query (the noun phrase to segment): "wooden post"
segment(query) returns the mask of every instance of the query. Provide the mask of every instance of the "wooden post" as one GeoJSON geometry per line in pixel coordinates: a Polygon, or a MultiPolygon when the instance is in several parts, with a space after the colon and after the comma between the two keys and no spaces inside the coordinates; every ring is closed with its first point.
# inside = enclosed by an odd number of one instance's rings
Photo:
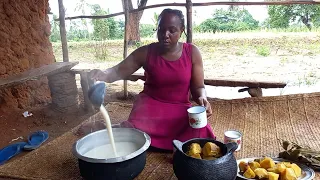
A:
{"type": "Polygon", "coordinates": [[[186,0],[186,4],[187,16],[187,41],[188,43],[192,43],[192,1],[190,0],[186,0]]]}
{"type": "Polygon", "coordinates": [[[63,56],[63,62],[69,62],[68,54],[68,50],[66,34],[65,21],[65,10],[63,4],[63,0],[58,0],[59,8],[59,13],[60,29],[60,33],[62,46],[63,56]]]}
{"type": "MultiPolygon", "coordinates": [[[[129,15],[129,11],[128,0],[123,0],[124,11],[125,19],[125,23],[124,40],[124,46],[123,57],[124,59],[127,57],[128,43],[128,39],[127,41],[128,35],[128,25],[129,15]]],[[[126,99],[128,98],[127,81],[128,80],[124,80],[124,98],[126,99]]]]}
{"type": "Polygon", "coordinates": [[[80,80],[83,93],[84,103],[84,109],[89,112],[94,112],[94,109],[92,104],[89,99],[88,95],[88,91],[89,89],[92,85],[91,78],[89,78],[89,72],[80,72],[79,75],[80,73],[81,81],[80,80]]]}

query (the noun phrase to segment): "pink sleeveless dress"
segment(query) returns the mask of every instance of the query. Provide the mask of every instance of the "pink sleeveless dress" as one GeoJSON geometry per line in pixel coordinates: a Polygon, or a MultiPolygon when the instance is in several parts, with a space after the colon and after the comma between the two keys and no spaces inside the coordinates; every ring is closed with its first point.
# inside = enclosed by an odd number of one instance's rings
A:
{"type": "Polygon", "coordinates": [[[189,98],[189,92],[190,86],[192,65],[191,54],[191,45],[186,43],[183,44],[183,49],[181,57],[177,60],[173,61],[166,60],[160,56],[155,43],[149,45],[146,66],[144,67],[146,80],[145,82],[143,91],[139,94],[134,104],[128,120],[134,127],[147,133],[151,138],[151,146],[162,149],[171,150],[173,149],[172,141],[176,139],[181,141],[185,141],[194,138],[215,138],[212,130],[209,124],[205,127],[200,129],[194,129],[190,127],[188,120],[188,115],[187,110],[191,105],[189,98]]]}

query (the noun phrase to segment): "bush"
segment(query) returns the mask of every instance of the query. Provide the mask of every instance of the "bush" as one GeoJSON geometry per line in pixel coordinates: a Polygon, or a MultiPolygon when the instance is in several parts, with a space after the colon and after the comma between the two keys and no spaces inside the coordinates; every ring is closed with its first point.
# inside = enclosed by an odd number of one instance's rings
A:
{"type": "Polygon", "coordinates": [[[269,48],[265,46],[260,46],[258,47],[257,48],[257,54],[262,55],[260,56],[265,56],[265,57],[270,55],[270,48],[269,48]]]}
{"type": "Polygon", "coordinates": [[[199,25],[199,28],[200,32],[211,32],[215,33],[217,31],[218,27],[218,22],[216,20],[212,19],[207,19],[199,25]]]}
{"type": "Polygon", "coordinates": [[[155,32],[155,27],[153,25],[149,24],[140,24],[140,36],[143,37],[151,37],[155,34],[156,30],[155,32]]]}
{"type": "Polygon", "coordinates": [[[215,11],[212,18],[207,19],[199,25],[199,28],[200,32],[212,32],[214,33],[218,31],[227,32],[244,31],[257,29],[259,26],[259,22],[253,18],[251,14],[246,10],[241,10],[237,9],[233,10],[226,10],[220,9],[215,11]]]}

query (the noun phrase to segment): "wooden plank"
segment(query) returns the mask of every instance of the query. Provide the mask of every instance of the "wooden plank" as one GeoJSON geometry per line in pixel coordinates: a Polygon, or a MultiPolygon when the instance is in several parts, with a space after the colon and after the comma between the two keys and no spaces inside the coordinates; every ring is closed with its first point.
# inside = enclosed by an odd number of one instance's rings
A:
{"type": "MultiPolygon", "coordinates": [[[[286,83],[280,82],[271,82],[255,81],[245,80],[219,79],[204,79],[205,86],[206,85],[216,86],[233,87],[249,87],[253,88],[257,87],[264,88],[284,88],[286,85],[286,83]]],[[[135,73],[126,79],[134,79],[138,80],[139,79],[145,81],[145,78],[143,74],[139,73],[135,73]]]]}
{"type": "Polygon", "coordinates": [[[84,100],[84,109],[88,112],[94,112],[94,107],[89,99],[88,94],[88,90],[89,92],[90,87],[92,87],[95,82],[95,80],[94,80],[90,77],[90,73],[91,69],[76,69],[72,68],[71,71],[76,74],[80,74],[81,80],[81,86],[83,94],[84,100]]]}
{"type": "Polygon", "coordinates": [[[60,34],[62,47],[63,57],[63,62],[69,62],[68,53],[67,39],[66,35],[65,18],[65,10],[63,4],[63,0],[58,0],[59,8],[59,17],[60,25],[59,23],[60,29],[60,34]]]}
{"type": "Polygon", "coordinates": [[[41,67],[29,70],[17,75],[12,75],[5,79],[0,79],[0,86],[1,88],[11,86],[22,83],[29,80],[35,80],[41,78],[39,77],[47,76],[55,74],[69,70],[74,66],[78,64],[78,62],[56,62],[56,63],[45,65],[41,67]]]}
{"type": "Polygon", "coordinates": [[[129,79],[140,80],[138,79],[145,81],[145,77],[144,74],[138,73],[134,73],[127,78],[128,79],[129,79]]]}
{"type": "Polygon", "coordinates": [[[204,81],[205,85],[217,86],[234,87],[249,87],[254,88],[252,87],[269,88],[284,88],[286,85],[286,83],[278,82],[267,82],[259,81],[241,80],[235,80],[217,79],[205,79],[204,81]]]}
{"type": "Polygon", "coordinates": [[[80,73],[81,81],[81,85],[83,94],[84,102],[84,109],[89,112],[93,112],[94,110],[93,106],[90,100],[89,101],[88,93],[89,89],[91,86],[89,80],[90,82],[89,78],[90,79],[88,75],[90,73],[86,72],[80,72],[79,75],[80,73]]]}
{"type": "Polygon", "coordinates": [[[187,16],[187,43],[192,43],[192,1],[190,0],[186,0],[186,4],[187,16]]]}
{"type": "MultiPolygon", "coordinates": [[[[193,3],[193,6],[203,6],[222,5],[243,6],[252,5],[284,5],[303,4],[312,4],[317,5],[315,4],[320,4],[320,1],[304,0],[297,1],[293,1],[289,0],[291,1],[271,1],[251,2],[235,2],[237,1],[231,2],[226,1],[218,2],[209,2],[197,3],[193,3]]],[[[64,18],[67,20],[78,19],[82,18],[95,19],[101,19],[113,17],[117,16],[122,15],[125,13],[123,12],[120,12],[112,14],[95,16],[88,16],[84,15],[68,17],[64,18]]],[[[159,4],[147,6],[140,8],[131,10],[130,13],[137,12],[147,9],[170,6],[186,6],[186,3],[162,3],[164,4],[159,4]]],[[[59,19],[55,19],[55,21],[59,21],[59,19]]]]}
{"type": "MultiPolygon", "coordinates": [[[[216,86],[235,87],[247,87],[254,88],[258,87],[263,88],[284,88],[287,84],[283,82],[265,81],[258,81],[244,80],[224,79],[204,79],[205,86],[206,85],[216,86]]],[[[135,73],[131,75],[125,80],[130,80],[135,81],[141,79],[139,80],[145,81],[145,77],[144,74],[140,73],[135,73]]],[[[73,71],[91,71],[87,69],[75,70],[73,69],[73,71]]]]}
{"type": "MultiPolygon", "coordinates": [[[[263,88],[284,88],[286,85],[287,84],[283,82],[265,81],[256,81],[244,80],[224,79],[204,79],[205,85],[217,86],[236,87],[249,87],[254,88],[258,87],[263,88]]],[[[144,74],[140,73],[134,73],[127,78],[125,79],[135,81],[140,79],[141,80],[145,81],[145,77],[144,74]]],[[[74,69],[72,70],[76,72],[79,71],[91,71],[88,69],[74,69]]]]}
{"type": "Polygon", "coordinates": [[[75,68],[71,69],[72,71],[73,72],[76,74],[81,74],[79,73],[86,72],[87,73],[91,71],[91,69],[80,69],[75,68]]]}

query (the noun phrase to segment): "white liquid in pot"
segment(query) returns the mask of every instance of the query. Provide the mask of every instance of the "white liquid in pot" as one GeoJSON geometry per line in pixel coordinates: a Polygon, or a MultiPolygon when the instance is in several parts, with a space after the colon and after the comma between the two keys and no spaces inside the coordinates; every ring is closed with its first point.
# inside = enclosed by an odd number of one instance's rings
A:
{"type": "Polygon", "coordinates": [[[100,111],[102,114],[106,122],[106,126],[108,131],[109,137],[111,144],[113,152],[113,157],[118,157],[117,152],[116,146],[115,146],[113,134],[112,129],[110,118],[107,111],[103,105],[100,106],[100,111]]]}
{"type": "Polygon", "coordinates": [[[84,156],[91,158],[100,159],[104,159],[113,158],[117,157],[126,156],[138,150],[139,148],[140,147],[136,144],[132,142],[118,142],[114,145],[116,145],[117,152],[117,156],[115,156],[111,144],[102,145],[95,148],[94,148],[83,155],[84,156]]]}

